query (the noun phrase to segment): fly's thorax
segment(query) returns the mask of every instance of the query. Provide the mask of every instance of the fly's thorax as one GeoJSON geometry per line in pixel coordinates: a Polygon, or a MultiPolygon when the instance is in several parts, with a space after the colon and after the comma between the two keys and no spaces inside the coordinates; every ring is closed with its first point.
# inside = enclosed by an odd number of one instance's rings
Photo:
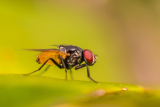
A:
{"type": "Polygon", "coordinates": [[[82,63],[83,59],[82,57],[82,53],[78,52],[80,51],[75,51],[72,53],[70,53],[70,57],[69,55],[65,60],[65,62],[68,68],[71,68],[78,64],[82,63]]]}
{"type": "Polygon", "coordinates": [[[83,50],[79,47],[72,45],[59,45],[58,48],[59,48],[61,52],[68,53],[69,53],[73,52],[78,51],[82,52],[83,50]]]}

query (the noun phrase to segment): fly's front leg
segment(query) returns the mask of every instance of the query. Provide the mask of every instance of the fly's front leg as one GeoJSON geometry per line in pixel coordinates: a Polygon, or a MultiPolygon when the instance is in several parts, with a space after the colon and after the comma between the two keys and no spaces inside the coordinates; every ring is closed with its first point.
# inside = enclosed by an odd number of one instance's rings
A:
{"type": "Polygon", "coordinates": [[[97,82],[90,77],[90,75],[89,68],[87,64],[78,65],[80,64],[76,65],[75,70],[82,68],[86,66],[87,68],[87,75],[90,80],[96,83],[99,83],[97,82]]]}
{"type": "Polygon", "coordinates": [[[86,64],[81,64],[83,65],[78,64],[77,66],[76,64],[75,70],[77,70],[86,66],[88,65],[86,64]]]}
{"type": "Polygon", "coordinates": [[[99,83],[97,82],[90,77],[90,74],[88,65],[86,65],[87,69],[87,75],[90,80],[96,83],[99,83]]]}

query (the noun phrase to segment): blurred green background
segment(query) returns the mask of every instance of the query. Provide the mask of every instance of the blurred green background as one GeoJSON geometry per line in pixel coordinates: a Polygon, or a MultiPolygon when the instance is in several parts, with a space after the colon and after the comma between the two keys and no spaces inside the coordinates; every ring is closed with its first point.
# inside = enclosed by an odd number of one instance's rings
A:
{"type": "MultiPolygon", "coordinates": [[[[32,72],[40,67],[35,60],[39,52],[26,51],[22,49],[34,49],[55,48],[51,45],[69,44],[78,46],[84,49],[90,49],[93,53],[97,55],[98,59],[96,64],[90,68],[91,77],[100,82],[110,82],[123,83],[138,84],[148,86],[160,86],[160,77],[159,79],[160,71],[160,32],[160,1],[156,0],[86,0],[82,0],[78,1],[72,0],[17,0],[0,0],[0,70],[0,74],[20,74],[32,72]]],[[[43,76],[65,79],[65,74],[64,70],[61,70],[55,66],[52,66],[43,76]]],[[[86,68],[85,68],[76,71],[73,69],[74,80],[83,80],[88,81],[86,68]]],[[[33,74],[37,75],[45,69],[43,69],[38,73],[33,74]]]]}

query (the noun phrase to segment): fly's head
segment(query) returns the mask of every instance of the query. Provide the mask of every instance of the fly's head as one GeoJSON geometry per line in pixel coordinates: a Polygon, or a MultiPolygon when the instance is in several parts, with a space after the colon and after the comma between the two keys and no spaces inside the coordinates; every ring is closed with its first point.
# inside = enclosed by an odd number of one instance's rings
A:
{"type": "Polygon", "coordinates": [[[86,48],[83,52],[84,59],[86,63],[90,66],[94,65],[95,61],[96,63],[97,57],[91,52],[93,51],[91,51],[87,49],[86,48]]]}

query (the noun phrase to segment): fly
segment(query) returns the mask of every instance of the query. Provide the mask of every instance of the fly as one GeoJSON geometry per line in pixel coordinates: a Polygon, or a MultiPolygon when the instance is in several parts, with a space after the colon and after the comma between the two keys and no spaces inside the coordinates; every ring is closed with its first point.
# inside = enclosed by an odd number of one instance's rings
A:
{"type": "Polygon", "coordinates": [[[58,49],[29,49],[27,50],[36,51],[41,51],[41,53],[37,56],[36,61],[41,64],[42,64],[40,68],[39,69],[27,74],[22,74],[25,75],[29,75],[34,73],[42,69],[44,65],[55,65],[61,69],[65,69],[65,77],[67,80],[67,70],[71,69],[71,68],[75,67],[75,70],[77,70],[81,68],[86,67],[87,69],[87,75],[90,80],[96,83],[99,83],[92,79],[90,75],[89,68],[88,66],[90,66],[94,65],[97,59],[97,58],[90,50],[86,49],[83,50],[83,49],[77,46],[71,45],[60,45],[59,44],[58,49]],[[86,64],[82,64],[83,60],[85,63],[86,64]]]}

